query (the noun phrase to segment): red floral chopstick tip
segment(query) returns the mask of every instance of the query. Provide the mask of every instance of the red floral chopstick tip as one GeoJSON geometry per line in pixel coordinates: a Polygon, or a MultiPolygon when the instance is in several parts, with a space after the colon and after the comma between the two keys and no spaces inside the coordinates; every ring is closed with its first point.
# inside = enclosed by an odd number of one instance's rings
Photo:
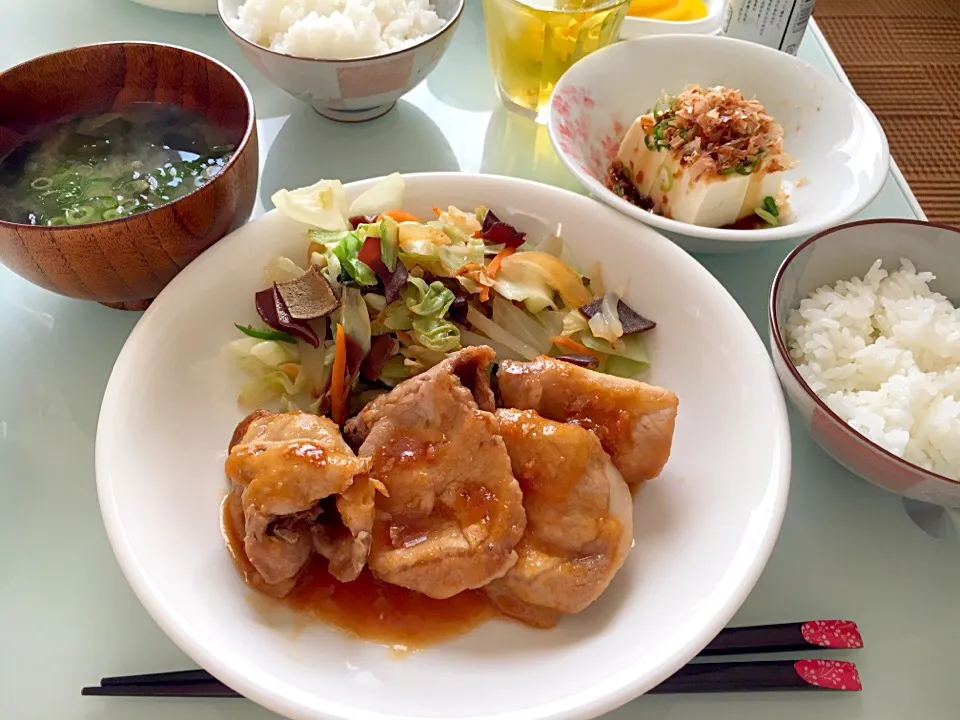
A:
{"type": "Polygon", "coordinates": [[[852,662],[833,660],[811,659],[804,659],[794,662],[794,668],[800,678],[811,686],[824,689],[844,691],[862,691],[862,686],[857,668],[852,662]]]}
{"type": "Polygon", "coordinates": [[[801,627],[801,633],[804,640],[809,644],[825,648],[836,649],[858,649],[863,648],[863,639],[855,622],[843,620],[817,620],[804,623],[801,627]]]}

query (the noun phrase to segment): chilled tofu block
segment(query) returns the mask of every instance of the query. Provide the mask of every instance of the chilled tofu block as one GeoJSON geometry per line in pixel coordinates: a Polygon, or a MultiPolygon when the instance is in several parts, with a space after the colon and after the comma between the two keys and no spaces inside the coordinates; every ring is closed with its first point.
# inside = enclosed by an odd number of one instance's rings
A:
{"type": "Polygon", "coordinates": [[[618,149],[617,159],[628,173],[638,192],[645,197],[649,197],[657,168],[661,161],[658,153],[654,153],[647,149],[644,140],[646,134],[643,127],[643,117],[636,119],[629,128],[618,149]]]}
{"type": "Polygon", "coordinates": [[[621,143],[617,158],[632,179],[638,192],[645,197],[650,199],[659,213],[678,221],[705,227],[719,227],[736,223],[740,219],[753,215],[758,207],[763,207],[763,199],[768,196],[777,197],[782,183],[782,171],[769,171],[765,167],[748,174],[731,173],[695,176],[691,166],[684,166],[681,157],[667,149],[651,150],[645,145],[643,129],[639,119],[633,123],[621,143]]]}
{"type": "Polygon", "coordinates": [[[756,209],[764,207],[764,201],[766,197],[772,197],[776,201],[781,194],[783,174],[783,170],[770,170],[766,167],[748,177],[752,180],[749,185],[739,212],[740,217],[747,217],[756,212],[756,209]]]}
{"type": "Polygon", "coordinates": [[[634,121],[621,141],[611,173],[619,194],[635,204],[681,222],[708,227],[723,227],[753,216],[761,223],[779,224],[783,196],[781,189],[784,170],[791,166],[792,160],[783,152],[781,127],[767,114],[756,100],[747,100],[738,91],[720,87],[705,89],[691,85],[676,97],[663,97],[652,110],[634,121]]]}
{"type": "MultiPolygon", "coordinates": [[[[718,227],[734,223],[742,217],[753,215],[756,204],[751,204],[760,187],[779,186],[779,179],[767,175],[762,184],[755,184],[752,176],[739,174],[717,175],[707,178],[694,178],[691,170],[683,167],[679,158],[667,150],[654,151],[647,149],[641,136],[638,142],[633,142],[628,131],[617,157],[633,180],[638,192],[651,200],[660,214],[686,223],[709,227],[718,227]]],[[[759,195],[761,203],[764,195],[759,195]]]]}
{"type": "Polygon", "coordinates": [[[739,218],[739,211],[743,204],[750,181],[750,176],[737,175],[717,176],[694,179],[690,170],[683,170],[679,177],[674,177],[672,184],[661,182],[654,187],[652,197],[663,215],[685,223],[707,227],[719,227],[735,223],[739,218]],[[670,187],[664,192],[663,187],[670,187]]]}

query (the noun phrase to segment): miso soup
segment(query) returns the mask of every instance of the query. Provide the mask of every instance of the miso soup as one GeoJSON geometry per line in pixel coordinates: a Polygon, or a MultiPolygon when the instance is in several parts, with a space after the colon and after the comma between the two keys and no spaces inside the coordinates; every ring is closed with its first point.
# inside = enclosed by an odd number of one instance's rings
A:
{"type": "Polygon", "coordinates": [[[136,103],[117,112],[74,116],[37,129],[0,162],[0,220],[33,225],[76,225],[110,220],[151,209],[182,197],[213,179],[231,158],[236,140],[198,114],[172,104],[136,103]]]}

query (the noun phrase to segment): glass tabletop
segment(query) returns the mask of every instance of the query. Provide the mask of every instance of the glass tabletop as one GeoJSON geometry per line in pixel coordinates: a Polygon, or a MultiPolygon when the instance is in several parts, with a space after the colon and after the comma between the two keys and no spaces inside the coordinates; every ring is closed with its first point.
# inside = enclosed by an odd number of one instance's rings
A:
{"type": "MultiPolygon", "coordinates": [[[[81,698],[79,688],[107,675],[187,668],[192,664],[159,630],[133,596],[120,573],[101,526],[94,481],[93,447],[101,397],[115,358],[138,316],[46,293],[0,267],[0,481],[6,514],[0,529],[0,639],[0,717],[21,720],[41,718],[265,720],[273,715],[243,700],[158,700],[81,698]]],[[[860,482],[827,458],[795,423],[791,499],[780,540],[763,577],[735,620],[739,625],[836,617],[859,622],[867,648],[850,657],[860,666],[865,691],[858,695],[811,694],[640,698],[608,717],[767,720],[776,713],[781,720],[943,718],[956,715],[955,650],[960,644],[956,599],[960,594],[958,547],[929,538],[908,519],[898,498],[860,482]]],[[[99,41],[139,39],[169,42],[209,53],[234,68],[253,90],[258,110],[262,169],[257,215],[277,188],[306,185],[321,177],[351,180],[400,171],[454,170],[515,175],[578,190],[575,180],[559,163],[542,128],[501,108],[488,71],[480,0],[470,0],[453,43],[437,70],[382,119],[355,126],[332,123],[270,85],[245,60],[215,18],[169,14],[121,0],[49,0],[5,4],[0,27],[0,68],[52,50],[99,41]]],[[[765,301],[771,277],[790,245],[781,244],[742,254],[698,258],[728,287],[765,338],[765,301]]],[[[893,175],[864,216],[915,216],[915,204],[893,175]]],[[[815,30],[808,33],[799,55],[827,73],[835,72],[815,30]]]]}

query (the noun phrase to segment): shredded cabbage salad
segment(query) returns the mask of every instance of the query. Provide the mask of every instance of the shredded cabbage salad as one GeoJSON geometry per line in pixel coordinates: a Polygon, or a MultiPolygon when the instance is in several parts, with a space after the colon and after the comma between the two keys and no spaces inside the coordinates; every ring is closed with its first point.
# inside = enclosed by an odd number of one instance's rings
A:
{"type": "Polygon", "coordinates": [[[272,198],[280,212],[308,226],[301,256],[273,258],[266,267],[264,288],[253,298],[260,322],[236,326],[240,336],[227,346],[247,376],[238,399],[246,407],[278,403],[281,410],[299,410],[328,414],[340,424],[378,394],[435,365],[466,345],[490,345],[501,358],[533,360],[543,353],[609,374],[633,377],[649,365],[642,334],[656,326],[627,306],[616,292],[605,289],[597,266],[589,277],[577,269],[562,239],[553,235],[536,242],[486,208],[433,207],[432,217],[422,218],[404,210],[404,181],[398,173],[383,179],[349,204],[340,181],[323,180],[307,188],[278,191],[272,198]]]}

